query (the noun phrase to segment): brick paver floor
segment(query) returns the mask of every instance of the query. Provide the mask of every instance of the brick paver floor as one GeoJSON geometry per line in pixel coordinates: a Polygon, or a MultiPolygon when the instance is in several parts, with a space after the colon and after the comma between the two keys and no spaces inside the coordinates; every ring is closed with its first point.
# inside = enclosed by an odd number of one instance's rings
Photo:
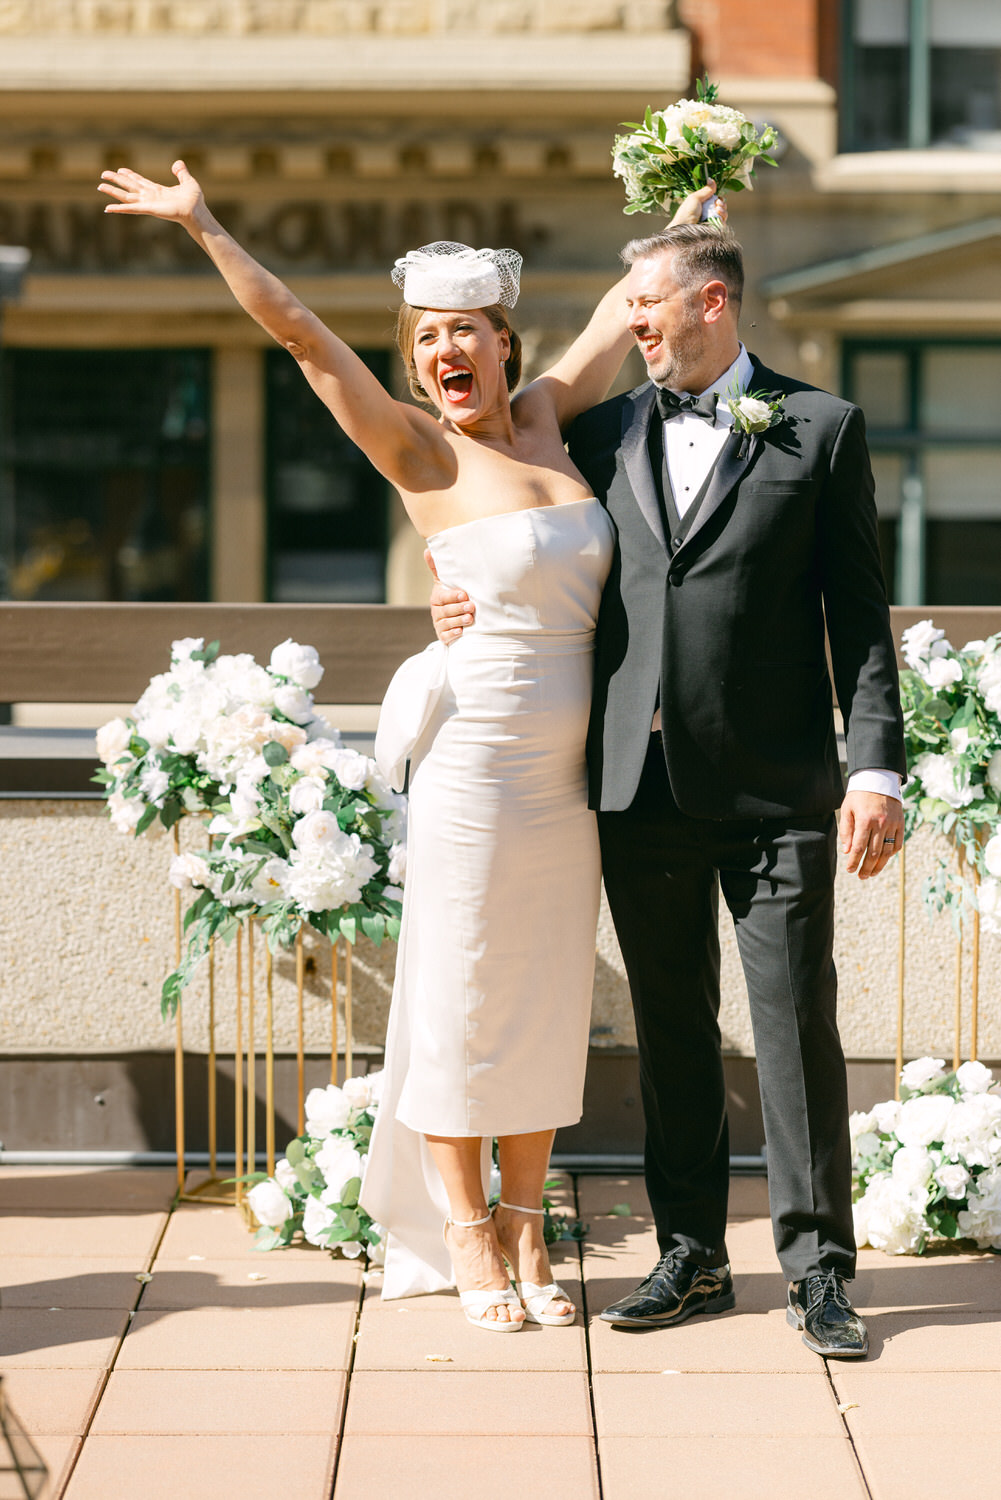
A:
{"type": "MultiPolygon", "coordinates": [[[[629,1332],[598,1323],[594,1315],[647,1271],[657,1254],[641,1181],[583,1175],[567,1182],[562,1198],[591,1228],[583,1247],[560,1245],[555,1271],[587,1314],[569,1329],[528,1326],[515,1337],[493,1337],[465,1324],[453,1295],[381,1303],[378,1275],[305,1246],[261,1256],[235,1210],[186,1203],[176,1207],[170,1171],[0,1168],[0,1369],[7,1398],[50,1466],[46,1500],[268,1500],[278,1494],[309,1500],[502,1500],[543,1493],[557,1500],[751,1500],[933,1500],[959,1474],[966,1493],[993,1497],[1001,1486],[1001,1262],[994,1256],[944,1254],[916,1260],[863,1251],[854,1293],[869,1318],[873,1352],[866,1363],[824,1362],[808,1352],[783,1318],[784,1287],[772,1250],[763,1179],[733,1181],[729,1241],[738,1298],[736,1311],[668,1330],[629,1332]]],[[[0,1498],[18,1493],[0,1455],[0,1498]]]]}

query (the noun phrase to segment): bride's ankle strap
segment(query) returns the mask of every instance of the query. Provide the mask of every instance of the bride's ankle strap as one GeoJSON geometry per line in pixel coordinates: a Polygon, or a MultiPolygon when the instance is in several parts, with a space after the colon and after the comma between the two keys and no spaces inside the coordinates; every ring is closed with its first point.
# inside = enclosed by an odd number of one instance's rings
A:
{"type": "Polygon", "coordinates": [[[509,1210],[532,1215],[544,1215],[546,1211],[544,1208],[530,1208],[506,1202],[501,1199],[498,1206],[509,1210]]]}
{"type": "Polygon", "coordinates": [[[449,1215],[447,1219],[447,1224],[457,1227],[476,1227],[489,1222],[492,1217],[492,1210],[489,1210],[483,1217],[474,1219],[470,1221],[464,1221],[456,1219],[449,1215]]]}

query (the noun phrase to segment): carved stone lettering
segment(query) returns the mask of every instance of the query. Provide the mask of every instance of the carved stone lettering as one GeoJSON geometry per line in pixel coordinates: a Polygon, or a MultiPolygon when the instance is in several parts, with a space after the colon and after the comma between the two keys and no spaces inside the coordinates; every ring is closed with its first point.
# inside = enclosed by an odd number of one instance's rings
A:
{"type": "MultiPolygon", "coordinates": [[[[542,225],[523,222],[517,202],[484,204],[458,198],[442,201],[380,201],[329,203],[307,200],[263,207],[231,202],[217,206],[219,221],[269,266],[302,270],[382,270],[407,250],[440,238],[475,244],[508,245],[528,255],[546,242],[549,231],[542,225]]],[[[101,208],[79,203],[0,203],[0,243],[25,245],[32,251],[32,273],[51,271],[90,273],[129,270],[153,273],[206,268],[205,255],[187,234],[160,220],[102,213],[101,208]]]]}

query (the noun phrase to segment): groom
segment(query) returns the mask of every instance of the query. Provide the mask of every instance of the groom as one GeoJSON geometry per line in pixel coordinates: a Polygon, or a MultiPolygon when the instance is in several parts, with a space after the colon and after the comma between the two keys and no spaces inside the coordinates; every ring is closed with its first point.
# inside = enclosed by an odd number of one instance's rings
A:
{"type": "Polygon", "coordinates": [[[570,431],[569,454],[615,522],[619,542],[598,618],[588,760],[591,805],[597,810],[605,885],[630,984],[636,1019],[646,1132],[645,1171],[661,1256],[641,1285],[600,1315],[618,1326],[663,1326],[735,1306],[725,1242],[729,1152],[719,1028],[718,893],[732,914],[749,995],[767,1144],[770,1205],[777,1254],[789,1284],[788,1318],[819,1355],[864,1357],[868,1334],[844,1291],[855,1270],[845,1064],[836,1026],[836,982],[832,954],[837,805],[848,869],[864,879],[880,872],[903,840],[899,777],[905,768],[895,657],[879,560],[872,480],[860,411],[845,402],[768,370],[747,354],[737,335],[744,272],[740,247],[728,231],[705,225],[680,225],[626,246],[628,324],[645,360],[650,382],[581,416],[570,431]],[[849,789],[843,795],[825,650],[825,624],[847,743],[849,789]],[[771,410],[745,405],[753,420],[735,418],[728,402],[753,391],[771,410]]]}

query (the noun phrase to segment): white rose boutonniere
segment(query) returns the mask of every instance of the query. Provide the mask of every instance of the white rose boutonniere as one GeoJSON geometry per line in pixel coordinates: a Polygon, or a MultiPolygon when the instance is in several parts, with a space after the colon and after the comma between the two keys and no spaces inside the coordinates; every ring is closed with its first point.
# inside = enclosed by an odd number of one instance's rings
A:
{"type": "Polygon", "coordinates": [[[735,428],[747,435],[754,436],[762,433],[784,420],[783,398],[768,399],[768,393],[744,391],[724,399],[724,403],[731,413],[735,428]]]}

